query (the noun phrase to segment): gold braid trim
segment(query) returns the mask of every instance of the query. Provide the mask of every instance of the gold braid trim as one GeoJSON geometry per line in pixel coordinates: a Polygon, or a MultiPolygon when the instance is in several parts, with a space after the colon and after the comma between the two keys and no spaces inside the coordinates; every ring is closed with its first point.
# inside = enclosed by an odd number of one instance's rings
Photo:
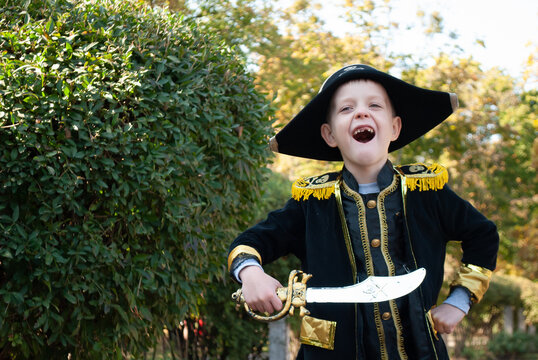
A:
{"type": "Polygon", "coordinates": [[[421,163],[406,165],[400,165],[395,167],[398,172],[402,175],[402,185],[406,190],[413,191],[418,189],[419,191],[438,190],[442,189],[448,181],[448,172],[446,168],[439,164],[426,165],[421,163]]]}
{"type": "Polygon", "coordinates": [[[350,262],[352,270],[352,279],[353,283],[357,283],[357,269],[354,252],[353,251],[352,243],[343,208],[342,198],[340,188],[340,182],[344,183],[341,179],[335,183],[335,197],[337,202],[338,210],[341,222],[344,239],[350,262]]]}
{"type": "Polygon", "coordinates": [[[298,201],[307,200],[311,196],[321,200],[329,199],[334,193],[334,186],[337,180],[328,181],[330,180],[329,174],[325,174],[325,175],[302,178],[295,181],[292,186],[292,198],[298,201]]]}
{"type": "Polygon", "coordinates": [[[451,283],[450,287],[462,286],[468,289],[471,293],[471,299],[473,303],[478,303],[482,298],[489,286],[489,282],[492,275],[492,271],[486,268],[485,268],[470,264],[463,264],[460,268],[456,279],[451,283]]]}
{"type": "Polygon", "coordinates": [[[348,186],[343,180],[342,185],[344,192],[355,200],[358,211],[358,221],[361,237],[361,241],[363,249],[365,256],[365,261],[367,273],[368,276],[374,276],[374,270],[370,248],[368,232],[366,220],[365,207],[364,203],[360,194],[355,191],[348,186]]]}
{"type": "Polygon", "coordinates": [[[252,247],[245,245],[240,245],[236,247],[229,253],[228,258],[228,271],[230,271],[233,260],[239,255],[243,253],[244,254],[249,254],[255,256],[258,260],[261,265],[262,263],[261,255],[260,255],[257,250],[252,247]]]}
{"type": "MultiPolygon", "coordinates": [[[[385,209],[385,198],[390,194],[397,190],[400,182],[400,177],[395,174],[392,183],[386,188],[380,192],[378,196],[377,207],[380,222],[381,246],[381,251],[387,267],[389,276],[393,276],[396,274],[395,270],[395,266],[390,255],[389,248],[388,228],[387,217],[385,209]]],[[[400,357],[401,360],[407,360],[408,358],[405,350],[403,332],[403,328],[398,308],[395,300],[390,300],[389,303],[396,332],[397,346],[400,357]]]]}
{"type": "Polygon", "coordinates": [[[395,276],[395,267],[390,255],[389,250],[388,226],[385,208],[385,198],[390,194],[394,192],[398,187],[400,178],[398,176],[394,176],[391,184],[386,188],[380,192],[377,198],[377,209],[379,218],[380,226],[381,247],[381,251],[387,267],[389,276],[395,276]]]}
{"type": "MultiPolygon", "coordinates": [[[[365,256],[365,263],[368,277],[375,275],[372,257],[370,250],[370,246],[367,226],[365,206],[362,198],[359,193],[350,188],[343,180],[342,183],[344,192],[355,200],[358,211],[358,220],[362,245],[365,256]]],[[[381,360],[388,360],[388,355],[385,339],[385,335],[382,323],[379,305],[379,303],[374,303],[374,320],[377,330],[380,348],[381,360]]]]}
{"type": "Polygon", "coordinates": [[[377,302],[373,304],[374,306],[374,319],[376,326],[378,334],[380,349],[381,360],[388,360],[388,353],[386,345],[384,328],[383,327],[381,318],[381,314],[379,304],[377,302]]]}

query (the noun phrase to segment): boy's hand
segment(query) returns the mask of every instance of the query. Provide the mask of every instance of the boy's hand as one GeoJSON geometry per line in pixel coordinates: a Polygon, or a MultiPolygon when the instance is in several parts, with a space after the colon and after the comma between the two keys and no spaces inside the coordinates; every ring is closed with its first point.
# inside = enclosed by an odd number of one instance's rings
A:
{"type": "Polygon", "coordinates": [[[282,286],[279,281],[268,275],[258,266],[248,266],[240,271],[239,276],[242,282],[242,293],[246,303],[253,311],[272,313],[281,310],[283,306],[281,301],[276,294],[276,289],[282,286]]]}
{"type": "Polygon", "coordinates": [[[451,334],[455,327],[459,324],[466,314],[458,308],[449,304],[444,304],[444,303],[434,308],[431,311],[432,318],[434,323],[434,327],[436,331],[442,334],[451,334]]]}

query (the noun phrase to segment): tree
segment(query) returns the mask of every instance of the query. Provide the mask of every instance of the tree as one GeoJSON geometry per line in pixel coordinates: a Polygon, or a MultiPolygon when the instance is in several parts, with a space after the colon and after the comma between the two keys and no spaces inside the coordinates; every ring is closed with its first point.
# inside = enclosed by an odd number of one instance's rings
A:
{"type": "Polygon", "coordinates": [[[536,277],[535,253],[524,250],[536,246],[536,226],[533,215],[537,212],[534,196],[537,192],[536,137],[538,130],[536,123],[536,90],[526,91],[518,87],[514,79],[493,68],[486,72],[480,70],[479,64],[471,59],[452,60],[446,56],[440,56],[433,67],[405,72],[404,76],[407,80],[423,86],[456,92],[459,98],[460,106],[456,113],[431,132],[407,146],[399,155],[404,162],[440,160],[450,166],[451,185],[497,224],[501,235],[500,259],[501,267],[516,274],[536,277]]]}
{"type": "Polygon", "coordinates": [[[181,321],[195,313],[209,286],[224,278],[223,258],[231,235],[252,221],[251,206],[259,201],[259,187],[267,172],[263,170],[268,158],[267,137],[272,132],[269,103],[254,87],[253,78],[246,73],[244,60],[211,33],[200,32],[194,24],[166,11],[148,9],[142,3],[129,1],[72,2],[64,0],[3,1],[0,16],[0,165],[0,300],[4,307],[0,315],[0,358],[65,358],[68,353],[77,358],[119,358],[128,354],[137,356],[154,344],[164,328],[175,329],[181,321]]]}

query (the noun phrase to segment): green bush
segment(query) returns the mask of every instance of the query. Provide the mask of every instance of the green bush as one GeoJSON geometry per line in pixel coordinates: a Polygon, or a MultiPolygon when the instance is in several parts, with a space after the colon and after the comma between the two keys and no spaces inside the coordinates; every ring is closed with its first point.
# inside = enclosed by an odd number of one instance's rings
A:
{"type": "Polygon", "coordinates": [[[129,353],[135,357],[154,344],[164,325],[174,327],[189,313],[195,314],[208,288],[225,279],[224,261],[226,249],[234,234],[252,220],[252,208],[259,200],[259,185],[266,173],[260,170],[267,162],[266,136],[272,132],[268,102],[254,88],[252,78],[246,74],[244,63],[214,35],[200,33],[195,26],[165,11],[149,9],[133,1],[1,0],[0,12],[0,255],[0,358],[65,358],[69,352],[73,358],[119,358],[129,353]]]}
{"type": "Polygon", "coordinates": [[[512,334],[500,333],[491,338],[488,344],[488,350],[493,354],[495,359],[510,360],[535,359],[538,355],[538,335],[534,334],[529,334],[521,332],[515,332],[512,334]]]}
{"type": "Polygon", "coordinates": [[[491,359],[490,353],[489,355],[486,350],[478,347],[474,347],[470,346],[469,347],[465,347],[462,351],[461,355],[464,359],[469,360],[482,360],[491,359]]]}

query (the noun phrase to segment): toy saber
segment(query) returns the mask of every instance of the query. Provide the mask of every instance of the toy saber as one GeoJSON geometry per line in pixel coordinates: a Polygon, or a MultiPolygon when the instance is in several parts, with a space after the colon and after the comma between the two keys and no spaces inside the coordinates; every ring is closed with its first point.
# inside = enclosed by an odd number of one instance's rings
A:
{"type": "Polygon", "coordinates": [[[237,290],[231,297],[239,304],[242,304],[249,315],[258,321],[269,322],[281,319],[288,314],[293,315],[295,308],[299,308],[301,317],[310,313],[305,307],[307,303],[364,303],[381,302],[401,297],[413,291],[421,284],[425,277],[426,271],[423,267],[410,273],[396,276],[371,276],[359,283],[353,285],[342,287],[316,287],[307,288],[306,283],[312,276],[301,271],[294,270],[290,274],[287,288],[283,287],[276,290],[278,296],[284,305],[282,310],[277,314],[270,316],[264,316],[257,314],[248,306],[244,300],[241,289],[237,290]],[[302,275],[301,281],[297,278],[302,275]]]}

